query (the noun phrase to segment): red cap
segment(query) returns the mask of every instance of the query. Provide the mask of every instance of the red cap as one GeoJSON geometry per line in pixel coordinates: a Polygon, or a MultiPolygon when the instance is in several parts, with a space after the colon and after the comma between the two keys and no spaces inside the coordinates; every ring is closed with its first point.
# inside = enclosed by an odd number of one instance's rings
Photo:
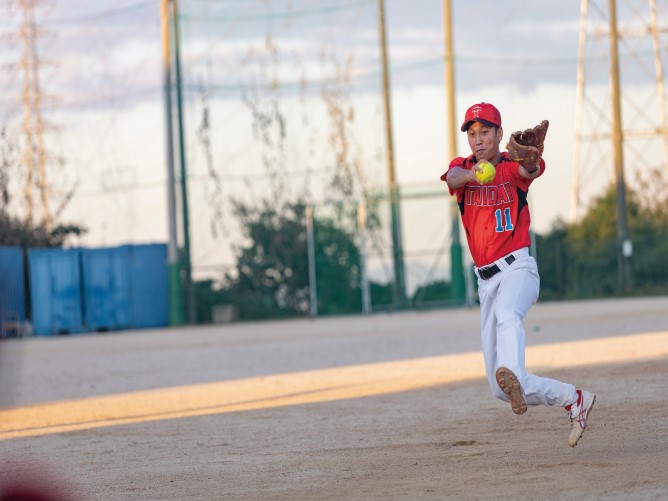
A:
{"type": "Polygon", "coordinates": [[[494,126],[501,127],[501,115],[497,108],[491,104],[482,102],[483,103],[476,104],[470,107],[466,112],[464,121],[461,127],[461,131],[467,131],[471,124],[475,121],[487,126],[494,126]]]}

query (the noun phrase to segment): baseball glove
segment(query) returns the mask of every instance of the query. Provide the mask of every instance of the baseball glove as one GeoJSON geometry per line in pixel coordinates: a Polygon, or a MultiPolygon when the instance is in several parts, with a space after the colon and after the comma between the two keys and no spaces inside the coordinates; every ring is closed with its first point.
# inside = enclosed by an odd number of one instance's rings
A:
{"type": "Polygon", "coordinates": [[[511,134],[510,139],[507,145],[508,156],[511,160],[519,163],[530,173],[534,172],[538,169],[543,150],[543,146],[549,124],[549,120],[544,120],[532,129],[527,129],[523,131],[517,131],[511,134]]]}

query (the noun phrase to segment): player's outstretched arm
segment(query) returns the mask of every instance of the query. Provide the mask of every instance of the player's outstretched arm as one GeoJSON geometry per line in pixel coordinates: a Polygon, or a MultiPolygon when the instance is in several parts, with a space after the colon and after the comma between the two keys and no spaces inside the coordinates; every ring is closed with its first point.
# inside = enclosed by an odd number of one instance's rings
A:
{"type": "Polygon", "coordinates": [[[454,167],[449,170],[446,176],[446,183],[450,189],[455,190],[460,188],[469,183],[477,182],[476,171],[482,172],[482,169],[477,164],[471,169],[467,169],[459,167],[454,167]]]}
{"type": "Polygon", "coordinates": [[[544,120],[532,129],[527,129],[523,131],[516,131],[511,134],[507,147],[509,159],[520,164],[520,175],[527,179],[533,179],[539,176],[545,167],[542,158],[544,147],[544,142],[549,125],[549,120],[544,120]]]}
{"type": "Polygon", "coordinates": [[[526,179],[534,179],[538,177],[542,171],[544,166],[544,163],[541,158],[541,163],[539,167],[534,169],[535,170],[530,171],[521,164],[519,166],[519,172],[522,177],[526,179]]]}

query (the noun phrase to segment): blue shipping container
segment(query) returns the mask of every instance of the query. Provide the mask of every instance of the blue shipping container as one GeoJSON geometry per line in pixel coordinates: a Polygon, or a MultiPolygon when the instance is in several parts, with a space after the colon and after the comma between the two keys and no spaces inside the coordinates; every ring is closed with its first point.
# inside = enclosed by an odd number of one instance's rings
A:
{"type": "Polygon", "coordinates": [[[14,336],[19,334],[20,324],[25,321],[26,315],[26,298],[24,278],[24,263],[23,252],[20,247],[0,247],[0,335],[14,336]]]}
{"type": "Polygon", "coordinates": [[[162,327],[169,325],[169,299],[167,265],[167,246],[163,244],[148,244],[127,246],[128,255],[131,297],[131,310],[130,315],[132,328],[162,327]]]}
{"type": "Polygon", "coordinates": [[[35,334],[45,335],[166,326],[168,322],[168,298],[167,257],[165,244],[149,244],[145,245],[127,245],[118,247],[86,249],[42,249],[29,251],[31,293],[35,334]]]}
{"type": "Polygon", "coordinates": [[[83,298],[84,322],[87,330],[96,331],[167,326],[168,322],[168,283],[166,261],[166,244],[148,244],[146,245],[128,245],[110,248],[82,249],[83,298]]]}
{"type": "Polygon", "coordinates": [[[127,328],[131,326],[130,311],[130,289],[128,259],[128,251],[123,248],[99,248],[95,249],[83,249],[81,256],[82,261],[83,289],[84,297],[83,301],[84,321],[87,330],[95,331],[114,330],[127,328]]]}
{"type": "Polygon", "coordinates": [[[61,249],[33,249],[28,251],[33,327],[36,335],[50,335],[83,332],[82,291],[80,249],[61,249]]]}

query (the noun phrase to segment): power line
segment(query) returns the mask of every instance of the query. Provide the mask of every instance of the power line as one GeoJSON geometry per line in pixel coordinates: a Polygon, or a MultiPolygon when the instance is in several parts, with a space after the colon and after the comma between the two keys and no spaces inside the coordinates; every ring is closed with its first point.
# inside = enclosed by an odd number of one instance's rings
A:
{"type": "Polygon", "coordinates": [[[150,7],[154,7],[154,1],[146,1],[134,4],[122,8],[105,10],[82,16],[66,18],[56,19],[50,21],[50,24],[61,25],[84,23],[105,20],[111,17],[118,16],[138,11],[150,7]]]}
{"type": "MultiPolygon", "coordinates": [[[[546,66],[555,65],[577,65],[577,58],[556,57],[552,58],[534,58],[510,57],[504,58],[472,56],[463,56],[455,59],[460,64],[491,64],[524,66],[529,65],[533,66],[542,65],[546,66]]],[[[128,97],[154,95],[160,91],[162,87],[158,84],[137,88],[133,90],[125,89],[110,93],[101,98],[93,98],[83,102],[64,103],[59,107],[64,109],[81,107],[113,101],[120,96],[128,97]]],[[[406,73],[426,68],[439,66],[443,64],[444,56],[439,56],[395,66],[392,71],[394,75],[406,73]]],[[[206,85],[211,89],[222,92],[237,93],[243,92],[256,87],[243,81],[227,84],[210,83],[206,85]]],[[[370,70],[351,75],[350,78],[351,82],[377,79],[380,71],[380,67],[370,70]]],[[[303,81],[290,80],[281,82],[280,87],[285,90],[293,89],[303,90],[303,81]]],[[[340,79],[336,77],[325,77],[308,81],[308,85],[319,85],[338,82],[340,79]]],[[[588,57],[587,62],[604,64],[608,60],[606,55],[588,57]]],[[[200,84],[184,84],[184,89],[188,92],[199,92],[200,84]]],[[[641,53],[637,53],[636,57],[652,57],[653,53],[646,51],[641,53]]]]}
{"type": "Polygon", "coordinates": [[[207,15],[207,16],[192,14],[180,14],[180,19],[184,21],[199,21],[218,22],[222,19],[238,22],[267,21],[265,20],[280,18],[292,18],[326,14],[355,8],[365,4],[374,5],[373,0],[357,0],[349,3],[331,5],[314,8],[276,12],[269,12],[265,14],[259,14],[239,16],[207,15]]]}
{"type": "MultiPolygon", "coordinates": [[[[77,190],[76,196],[97,196],[114,193],[121,191],[127,191],[148,190],[158,188],[164,188],[167,179],[160,179],[151,181],[138,182],[128,185],[120,185],[116,187],[103,189],[92,189],[77,190]]],[[[254,183],[271,181],[268,177],[257,174],[233,175],[235,174],[223,174],[218,176],[222,181],[235,182],[242,182],[253,181],[254,183]]],[[[323,174],[330,169],[322,168],[324,169],[302,169],[298,170],[284,171],[284,174],[292,178],[310,175],[318,175],[323,174]]],[[[207,175],[188,176],[188,182],[206,183],[211,181],[211,177],[207,175]]],[[[57,190],[53,192],[59,193],[57,190]]]]}
{"type": "MultiPolygon", "coordinates": [[[[462,56],[454,59],[460,64],[508,65],[525,66],[578,65],[578,57],[561,57],[547,58],[542,56],[533,58],[529,57],[505,57],[507,58],[476,56],[462,56]]],[[[395,66],[392,71],[393,74],[401,74],[425,68],[433,67],[442,65],[445,55],[439,56],[395,66]]],[[[219,91],[230,92],[241,92],[253,88],[250,84],[242,82],[227,84],[207,84],[211,88],[219,91]]],[[[380,67],[367,71],[351,75],[351,81],[363,81],[367,79],[377,79],[380,72],[380,67]]],[[[279,86],[283,89],[295,88],[301,90],[304,85],[302,81],[282,81],[279,86]]],[[[315,85],[339,82],[339,77],[327,77],[312,80],[307,83],[315,85]]],[[[587,62],[603,64],[607,62],[607,55],[587,57],[587,62]]],[[[638,52],[635,57],[653,57],[653,51],[638,52]]],[[[199,87],[194,84],[187,84],[183,87],[189,91],[196,91],[199,87]]],[[[273,85],[268,82],[267,87],[273,85]]]]}

